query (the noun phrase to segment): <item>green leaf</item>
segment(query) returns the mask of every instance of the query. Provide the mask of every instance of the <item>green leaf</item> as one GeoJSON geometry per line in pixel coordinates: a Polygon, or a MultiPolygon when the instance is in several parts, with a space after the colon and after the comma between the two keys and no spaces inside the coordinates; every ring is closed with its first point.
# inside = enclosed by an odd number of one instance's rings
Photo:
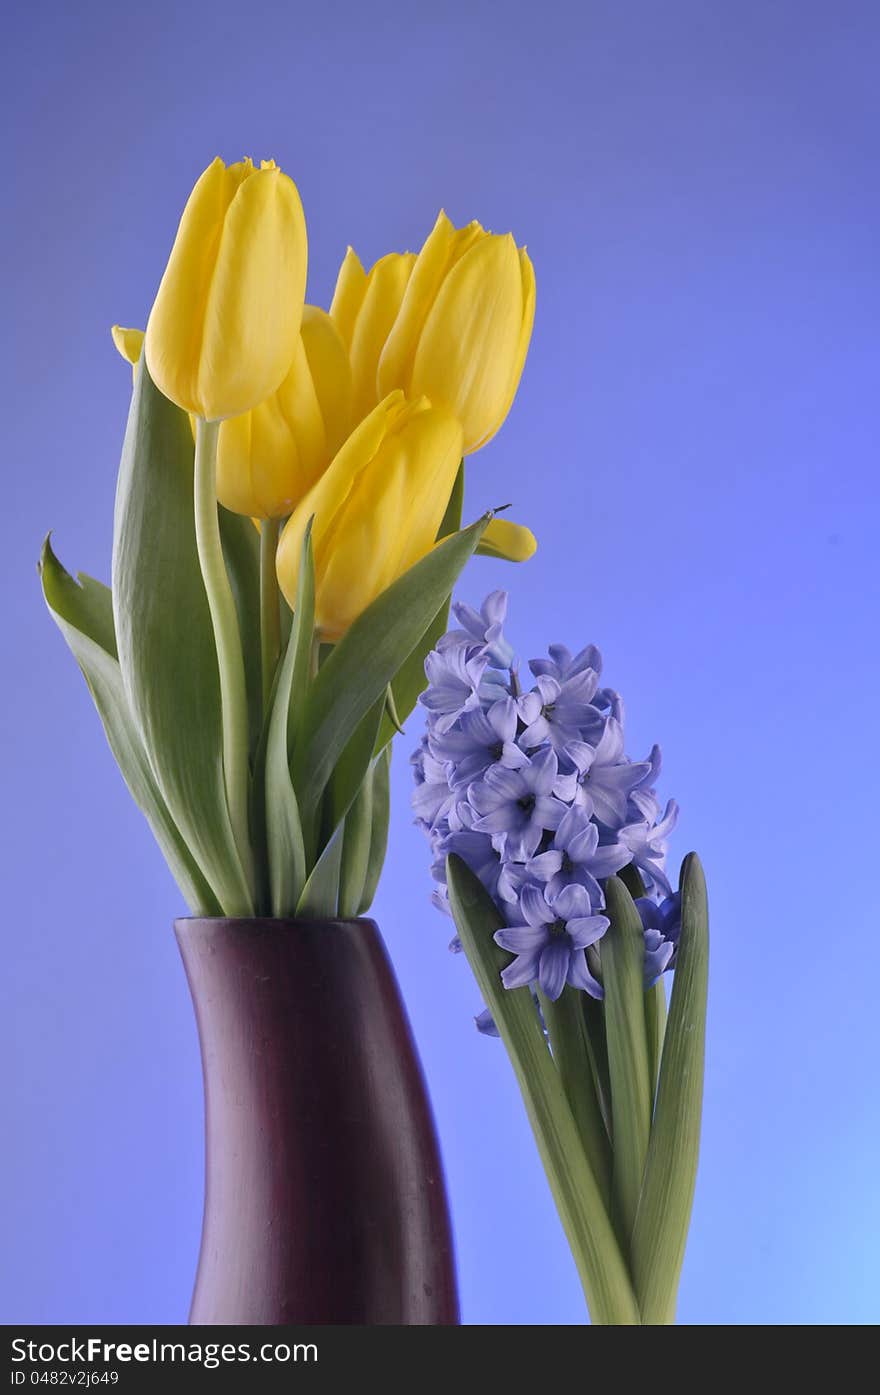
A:
{"type": "Polygon", "coordinates": [[[357,913],[362,916],[370,909],[378,886],[386,854],[390,813],[390,779],[391,749],[390,744],[379,756],[374,764],[372,778],[372,818],[370,846],[364,885],[357,913]]]}
{"type": "Polygon", "coordinates": [[[222,765],[222,735],[219,675],[212,627],[196,549],[193,497],[193,441],[187,416],[156,390],[143,360],[138,369],[120,466],[114,523],[113,604],[119,659],[126,694],[166,805],[186,844],[227,915],[251,914],[252,898],[235,843],[227,807],[222,765]]]}
{"type": "Polygon", "coordinates": [[[251,519],[231,512],[220,505],[219,522],[223,551],[236,607],[245,667],[251,757],[256,750],[262,728],[260,626],[259,535],[251,519]]]}
{"type": "Polygon", "coordinates": [[[345,817],[367,778],[371,768],[378,730],[385,711],[385,693],[372,707],[361,721],[346,745],[333,771],[325,797],[325,823],[323,835],[325,842],[345,817]]]}
{"type": "Polygon", "coordinates": [[[612,876],[605,883],[606,911],[611,923],[600,944],[611,1091],[614,1148],[613,1189],[616,1212],[623,1236],[628,1244],[635,1220],[650,1135],[652,1095],[645,1028],[643,931],[637,908],[621,880],[612,876]]]}
{"type": "Polygon", "coordinates": [[[293,778],[305,821],[318,806],[335,767],[358,725],[380,698],[449,595],[464,564],[472,554],[491,516],[486,515],[468,528],[443,541],[373,601],[334,648],[309,689],[300,736],[293,751],[293,778]]]}
{"type": "Polygon", "coordinates": [[[360,789],[345,818],[342,859],[340,874],[338,911],[340,916],[345,918],[357,916],[363,895],[370,855],[372,835],[372,814],[374,778],[372,769],[363,781],[360,789]]]}
{"type": "Polygon", "coordinates": [[[338,914],[339,889],[344,841],[344,823],[339,825],[330,841],[323,850],[309,876],[296,908],[296,915],[303,918],[308,917],[315,919],[334,919],[338,914]]]}
{"type": "Polygon", "coordinates": [[[39,567],[46,604],[83,673],[101,719],[107,739],[131,795],[147,819],[169,867],[192,912],[197,915],[216,915],[221,910],[213,893],[190,854],[170,814],[153,775],[137,726],[129,709],[117,660],[110,589],[82,573],[74,581],[54,555],[48,537],[43,546],[39,567]]]}
{"type": "Polygon", "coordinates": [[[652,1105],[656,1094],[666,1021],[666,999],[663,975],[645,994],[645,1008],[646,1036],[649,1064],[649,1073],[652,1096],[652,1105]]]}
{"type": "Polygon", "coordinates": [[[310,521],[303,536],[301,563],[299,570],[295,613],[283,661],[277,676],[271,702],[265,757],[266,816],[265,821],[272,916],[281,917],[293,914],[306,884],[307,859],[299,807],[290,774],[290,727],[296,728],[296,708],[302,705],[303,691],[308,685],[308,669],[314,624],[314,570],[310,521]]]}
{"type": "MultiPolygon", "coordinates": [[[[414,648],[400,667],[391,684],[398,723],[404,723],[413,710],[419,696],[428,684],[424,669],[425,659],[447,628],[451,596],[447,595],[414,648]]],[[[448,505],[437,535],[438,541],[457,533],[461,526],[464,491],[464,460],[461,461],[448,505]]],[[[388,714],[381,726],[376,748],[377,752],[385,748],[395,735],[396,726],[388,714]]]]}
{"type": "Polygon", "coordinates": [[[635,1226],[632,1249],[633,1272],[646,1324],[673,1323],[677,1290],[685,1249],[696,1179],[700,1139],[708,981],[708,908],[704,874],[695,852],[686,856],[681,871],[682,923],[660,1070],[658,1091],[643,1188],[635,1226]]]}
{"type": "Polygon", "coordinates": [[[435,539],[439,541],[457,532],[461,527],[464,497],[464,483],[465,461],[461,459],[448,503],[435,539]]]}
{"type": "MultiPolygon", "coordinates": [[[[652,1101],[656,1092],[666,1017],[666,998],[662,978],[645,993],[645,1011],[646,1033],[652,1101]]],[[[618,877],[624,884],[634,900],[645,897],[646,893],[644,883],[634,863],[629,863],[617,873],[618,877]]]]}
{"type": "Polygon", "coordinates": [[[557,1071],[552,1059],[528,988],[504,990],[499,971],[511,958],[494,944],[493,934],[505,923],[484,887],[458,856],[447,858],[447,876],[451,906],[464,949],[484,999],[493,1016],[510,1057],[557,1208],[579,1272],[594,1323],[638,1325],[639,1314],[622,1255],[557,1071]]]}
{"type": "Polygon", "coordinates": [[[590,1048],[581,1000],[585,995],[567,984],[555,1003],[539,993],[541,1008],[550,1039],[551,1051],[586,1154],[597,1180],[606,1209],[610,1201],[611,1152],[590,1058],[590,1048]]]}
{"type": "Polygon", "coordinates": [[[595,1088],[609,1140],[612,1140],[611,1091],[605,1019],[604,1003],[583,992],[581,996],[591,1070],[595,1088]]]}

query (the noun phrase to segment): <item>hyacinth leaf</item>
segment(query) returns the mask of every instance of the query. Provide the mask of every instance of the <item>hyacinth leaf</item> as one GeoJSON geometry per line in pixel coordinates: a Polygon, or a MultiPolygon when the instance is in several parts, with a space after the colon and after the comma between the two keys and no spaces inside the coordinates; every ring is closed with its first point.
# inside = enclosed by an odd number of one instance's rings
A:
{"type": "Polygon", "coordinates": [[[640,916],[629,893],[619,878],[609,877],[605,885],[606,911],[611,923],[601,942],[601,959],[611,1092],[614,1147],[613,1186],[615,1210],[622,1236],[629,1242],[635,1221],[650,1136],[652,1096],[644,1008],[644,941],[640,916]]]}
{"type": "Polygon", "coordinates": [[[666,1021],[667,1009],[664,982],[662,976],[645,994],[645,1012],[646,1032],[649,1066],[649,1076],[653,1102],[657,1087],[666,1021]]]}
{"type": "MultiPolygon", "coordinates": [[[[450,596],[446,596],[418,643],[399,669],[391,684],[397,723],[402,724],[412,712],[427,682],[424,665],[428,654],[434,648],[447,627],[449,614],[450,596]]],[[[459,467],[449,502],[437,535],[438,542],[456,533],[461,526],[464,492],[464,460],[459,467]]],[[[376,750],[381,751],[392,740],[396,728],[390,714],[386,714],[380,729],[376,750]]]]}
{"type": "Polygon", "coordinates": [[[583,992],[581,996],[581,1003],[585,1026],[590,1065],[595,1089],[609,1141],[612,1137],[611,1092],[604,1007],[604,1003],[583,992]]]}
{"type": "Polygon", "coordinates": [[[593,1323],[602,1324],[638,1325],[640,1317],[624,1261],[557,1070],[552,1059],[528,988],[504,990],[499,973],[511,957],[495,945],[493,935],[505,923],[485,888],[461,859],[452,854],[447,860],[447,876],[451,905],[462,944],[483,996],[507,1048],[556,1205],[580,1275],[593,1323]]]}
{"type": "Polygon", "coordinates": [[[80,573],[75,580],[58,561],[47,537],[42,550],[39,568],[45,601],[84,676],[102,722],[110,748],[133,798],[147,819],[167,863],[193,914],[214,915],[220,912],[219,904],[181,837],[157,785],[138,730],[130,712],[117,659],[111,595],[108,587],[80,573]]]}
{"type": "Polygon", "coordinates": [[[357,916],[363,895],[369,862],[372,833],[372,816],[374,779],[370,769],[345,817],[339,888],[338,912],[341,917],[346,918],[357,916]]]}
{"type": "Polygon", "coordinates": [[[680,880],[682,920],[660,1070],[657,1099],[643,1187],[633,1236],[632,1267],[645,1323],[659,1325],[674,1322],[677,1288],[685,1250],[697,1172],[701,1121],[707,1001],[709,941],[706,884],[698,856],[693,852],[684,859],[680,880]]]}
{"type": "MultiPolygon", "coordinates": [[[[649,1075],[652,1093],[652,1101],[656,1091],[666,1018],[666,998],[662,978],[645,993],[645,1017],[649,1064],[649,1075]]],[[[634,864],[630,863],[617,874],[634,900],[645,897],[646,891],[643,880],[634,864]]]]}
{"type": "Polygon", "coordinates": [[[338,915],[340,881],[344,843],[344,823],[339,825],[312,869],[296,907],[296,915],[303,918],[332,919],[338,915]]]}
{"type": "Polygon", "coordinates": [[[447,538],[377,597],[356,620],[320,668],[307,694],[300,736],[293,751],[292,773],[305,821],[316,810],[339,759],[362,720],[381,697],[450,594],[458,576],[477,545],[489,520],[488,513],[469,527],[447,538]]]}
{"type": "Polygon", "coordinates": [[[551,1051],[585,1151],[597,1180],[606,1209],[610,1203],[611,1175],[611,1155],[607,1133],[590,1060],[590,1050],[581,1000],[584,995],[567,984],[555,1002],[539,993],[540,1005],[550,1039],[551,1051]]]}
{"type": "Polygon", "coordinates": [[[236,607],[244,660],[249,720],[249,747],[252,758],[259,742],[262,727],[261,685],[260,622],[259,535],[251,520],[219,506],[219,519],[222,547],[236,607]]]}
{"type": "Polygon", "coordinates": [[[374,764],[372,775],[372,806],[370,848],[362,893],[357,912],[361,916],[370,909],[377,889],[386,854],[390,814],[390,778],[391,748],[389,744],[381,753],[374,764]]]}
{"type": "Polygon", "coordinates": [[[224,914],[235,916],[253,913],[252,893],[240,859],[228,811],[223,771],[220,683],[214,635],[196,547],[193,490],[193,441],[188,416],[157,391],[142,360],[136,378],[121,459],[114,516],[113,605],[119,660],[126,695],[164,801],[192,856],[214,890],[224,914]]]}

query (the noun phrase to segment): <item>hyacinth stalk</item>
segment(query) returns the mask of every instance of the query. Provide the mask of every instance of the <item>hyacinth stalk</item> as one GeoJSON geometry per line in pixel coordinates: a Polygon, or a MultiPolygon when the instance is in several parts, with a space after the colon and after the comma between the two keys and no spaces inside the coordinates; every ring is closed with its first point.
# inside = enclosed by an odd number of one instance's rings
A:
{"type": "Polygon", "coordinates": [[[456,921],[454,948],[464,950],[487,1006],[476,1024],[505,1043],[594,1324],[666,1324],[673,1320],[695,1184],[699,1142],[708,967],[708,926],[705,882],[696,854],[687,855],[674,891],[666,870],[666,844],[678,813],[673,800],[661,811],[654,786],[661,765],[658,747],[642,762],[625,756],[623,704],[617,692],[600,686],[601,656],[592,645],[574,657],[560,645],[531,665],[535,685],[524,693],[517,662],[502,630],[507,597],[495,591],[478,612],[462,604],[452,607],[460,627],[444,635],[427,659],[427,732],[415,756],[414,809],[434,851],[435,902],[456,921]],[[675,970],[667,1022],[663,973],[675,970]]]}

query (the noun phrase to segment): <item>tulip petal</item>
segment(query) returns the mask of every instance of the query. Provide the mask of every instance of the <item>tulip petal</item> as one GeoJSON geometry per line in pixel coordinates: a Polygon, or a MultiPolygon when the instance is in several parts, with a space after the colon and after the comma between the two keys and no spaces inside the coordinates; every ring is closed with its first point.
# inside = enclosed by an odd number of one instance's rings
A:
{"type": "Polygon", "coordinates": [[[390,253],[376,262],[369,273],[364,294],[353,329],[350,347],[353,387],[353,420],[360,420],[374,407],[379,399],[377,384],[378,363],[387,338],[396,320],[416,258],[414,254],[390,253]]]}
{"type": "Polygon", "coordinates": [[[299,194],[292,180],[277,169],[256,172],[237,188],[224,221],[204,312],[204,331],[198,364],[198,392],[207,420],[220,418],[253,408],[276,390],[289,370],[297,346],[305,291],[307,254],[305,221],[299,194]]]}
{"type": "Polygon", "coordinates": [[[277,565],[279,584],[289,604],[294,604],[302,540],[310,517],[315,517],[312,537],[316,569],[320,577],[326,542],[338,521],[337,516],[359,473],[376,453],[384,436],[388,419],[403,409],[403,393],[392,393],[351,432],[325,472],[293,511],[282,533],[277,556],[277,565]]]}
{"type": "Polygon", "coordinates": [[[366,291],[367,274],[359,258],[353,248],[349,245],[339,271],[329,313],[346,347],[350,349],[356,320],[366,291]]]}
{"type": "Polygon", "coordinates": [[[380,395],[399,387],[411,396],[412,372],[419,339],[427,317],[449,270],[473,243],[485,234],[479,224],[474,222],[457,231],[445,213],[441,211],[413,266],[397,318],[385,344],[379,363],[377,378],[377,389],[380,395]]]}
{"type": "Polygon", "coordinates": [[[525,249],[519,251],[522,279],[523,314],[518,349],[511,366],[511,375],[506,402],[494,427],[474,446],[473,450],[481,449],[496,433],[508,415],[520,382],[531,338],[534,321],[536,298],[536,289],[534,269],[525,249]]]}
{"type": "Polygon", "coordinates": [[[435,403],[452,407],[463,424],[465,453],[471,452],[497,430],[509,403],[512,366],[518,359],[523,318],[523,289],[519,255],[512,236],[486,236],[467,250],[445,278],[425,322],[415,353],[410,386],[412,393],[424,393],[435,403]]]}
{"type": "Polygon", "coordinates": [[[301,203],[294,182],[275,167],[255,171],[250,159],[227,167],[217,158],[201,176],[188,200],[147,326],[145,350],[152,377],[162,392],[179,406],[206,419],[220,419],[248,411],[273,393],[288,372],[296,345],[305,290],[306,232],[301,203]]]}
{"type": "Polygon", "coordinates": [[[317,306],[305,305],[303,312],[301,336],[323,420],[328,460],[333,457],[348,435],[352,420],[352,386],[351,369],[345,343],[331,316],[317,306]]]}
{"type": "Polygon", "coordinates": [[[128,328],[117,325],[111,327],[111,334],[114,345],[122,357],[134,367],[138,362],[142,351],[144,339],[144,331],[136,328],[128,328]]]}
{"type": "Polygon", "coordinates": [[[524,526],[503,518],[495,517],[490,521],[477,550],[479,554],[513,562],[522,562],[532,558],[537,548],[537,542],[531,530],[524,526]]]}

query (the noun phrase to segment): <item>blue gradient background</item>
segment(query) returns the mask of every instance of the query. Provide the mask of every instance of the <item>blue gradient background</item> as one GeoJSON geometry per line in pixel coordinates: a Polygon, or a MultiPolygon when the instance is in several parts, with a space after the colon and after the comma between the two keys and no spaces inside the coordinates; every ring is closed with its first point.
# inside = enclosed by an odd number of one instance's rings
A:
{"type": "MultiPolygon", "coordinates": [[[[527,242],[538,273],[538,319],[523,386],[504,432],[469,466],[468,513],[510,500],[542,544],[528,568],[475,562],[460,594],[510,587],[513,637],[526,658],[554,639],[602,646],[608,679],[626,695],[632,753],[659,739],[666,755],[663,788],[683,805],[675,856],[696,845],[708,869],[714,929],[704,1146],[679,1312],[687,1323],[867,1323],[880,1317],[875,850],[877,681],[878,181],[880,10],[866,4],[654,2],[381,4],[34,4],[8,15],[2,93],[8,138],[2,222],[3,318],[4,827],[4,941],[0,1014],[3,1116],[0,1317],[4,1322],[182,1321],[197,1253],[202,1186],[201,1089],[194,1023],[169,924],[182,902],[114,767],[83,683],[43,608],[34,566],[47,527],[65,564],[108,577],[114,479],[130,383],[109,342],[110,322],[143,324],[182,204],[196,175],[215,153],[273,155],[298,179],[311,227],[310,299],[326,303],[347,241],[366,259],[420,243],[442,203],[457,222],[476,217],[527,242]]],[[[467,1323],[577,1323],[583,1302],[502,1049],[471,1029],[479,1002],[465,964],[446,953],[448,927],[430,907],[426,849],[409,819],[407,751],[415,726],[397,754],[391,852],[375,911],[390,945],[424,1059],[445,1151],[467,1323]]]]}

